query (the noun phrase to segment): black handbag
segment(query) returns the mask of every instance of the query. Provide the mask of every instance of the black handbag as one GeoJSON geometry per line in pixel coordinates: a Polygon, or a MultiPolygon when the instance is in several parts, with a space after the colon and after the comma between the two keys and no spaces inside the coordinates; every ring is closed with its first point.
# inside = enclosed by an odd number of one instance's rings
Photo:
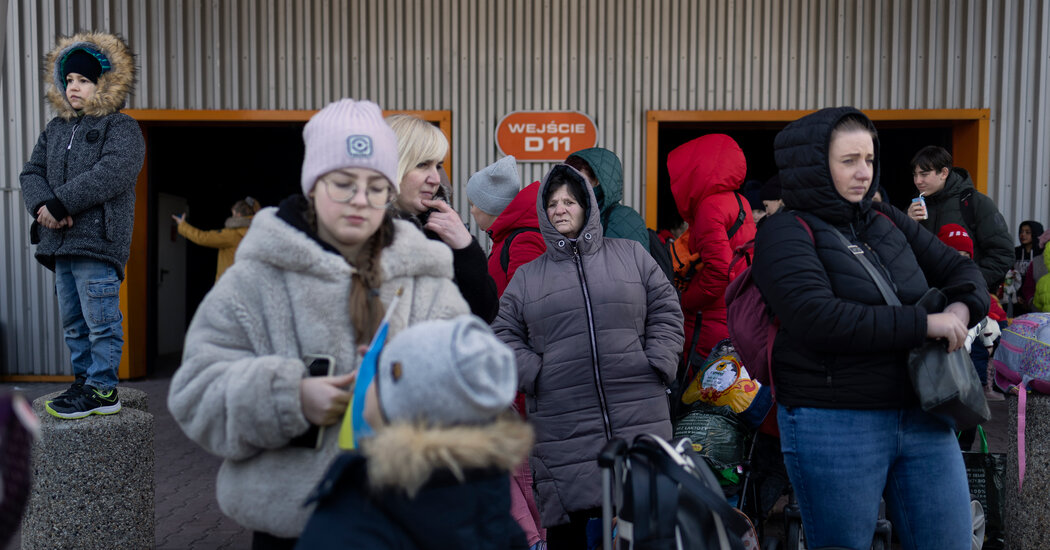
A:
{"type": "MultiPolygon", "coordinates": [[[[978,375],[969,355],[963,347],[947,354],[946,342],[928,339],[922,346],[911,351],[908,360],[909,373],[923,409],[928,412],[952,419],[957,431],[972,428],[990,419],[991,415],[978,375]]],[[[934,313],[943,311],[946,306],[947,298],[939,289],[931,288],[917,304],[934,313]]]]}
{"type": "MultiPolygon", "coordinates": [[[[990,419],[991,413],[975,368],[965,348],[960,348],[948,354],[945,341],[927,339],[923,345],[911,351],[908,358],[909,374],[923,410],[953,421],[956,431],[974,427],[990,419]]],[[[895,306],[901,305],[899,298],[891,291],[888,283],[865,256],[862,248],[851,243],[837,230],[833,230],[856,259],[860,262],[879,289],[888,305],[895,306]]],[[[947,305],[947,296],[937,288],[930,288],[917,304],[931,313],[941,313],[947,305]]]]}

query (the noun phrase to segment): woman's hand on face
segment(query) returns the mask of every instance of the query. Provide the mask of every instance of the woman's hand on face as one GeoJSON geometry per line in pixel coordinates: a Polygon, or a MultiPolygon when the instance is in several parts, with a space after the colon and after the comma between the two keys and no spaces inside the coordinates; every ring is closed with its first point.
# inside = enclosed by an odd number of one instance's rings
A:
{"type": "Polygon", "coordinates": [[[948,343],[948,352],[952,352],[960,348],[964,345],[968,331],[965,325],[956,314],[947,311],[942,313],[933,314],[927,315],[927,337],[935,339],[945,339],[948,343]]]}
{"type": "Polygon", "coordinates": [[[325,376],[307,377],[303,378],[300,384],[300,392],[301,406],[304,414],[308,421],[317,426],[326,426],[334,424],[341,419],[352,397],[352,393],[343,388],[349,388],[356,379],[356,371],[349,374],[331,377],[325,376]]]}
{"type": "Polygon", "coordinates": [[[422,204],[428,208],[433,209],[424,227],[438,235],[441,240],[455,250],[459,250],[471,245],[472,237],[456,211],[446,202],[442,200],[432,200],[422,199],[422,204]]]}
{"type": "Polygon", "coordinates": [[[907,215],[914,220],[918,222],[919,221],[924,221],[925,209],[920,202],[917,201],[910,204],[907,211],[907,215]]]}

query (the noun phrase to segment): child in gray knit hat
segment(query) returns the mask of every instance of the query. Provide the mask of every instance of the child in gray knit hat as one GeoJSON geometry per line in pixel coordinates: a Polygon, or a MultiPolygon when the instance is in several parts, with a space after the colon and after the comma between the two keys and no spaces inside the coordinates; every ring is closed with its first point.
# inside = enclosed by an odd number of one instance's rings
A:
{"type": "Polygon", "coordinates": [[[523,532],[510,514],[510,471],[527,455],[533,441],[532,429],[513,412],[508,412],[516,391],[517,377],[514,355],[481,319],[468,314],[454,319],[423,322],[407,328],[387,343],[378,360],[375,377],[365,397],[364,416],[376,434],[361,441],[358,451],[343,454],[337,459],[311,498],[319,503],[299,540],[299,548],[338,547],[383,548],[526,548],[523,532]]]}

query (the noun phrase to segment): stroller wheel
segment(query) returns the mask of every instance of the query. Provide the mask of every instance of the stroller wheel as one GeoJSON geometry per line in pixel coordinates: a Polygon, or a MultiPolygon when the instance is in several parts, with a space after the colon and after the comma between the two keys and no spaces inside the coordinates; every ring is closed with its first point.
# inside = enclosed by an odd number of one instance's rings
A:
{"type": "Polygon", "coordinates": [[[786,541],[785,550],[804,550],[807,548],[805,542],[801,521],[794,520],[788,522],[786,533],[786,541]]]}
{"type": "Polygon", "coordinates": [[[986,527],[986,517],[982,504],[974,498],[971,502],[971,510],[973,530],[971,550],[981,550],[984,542],[986,527]]]}

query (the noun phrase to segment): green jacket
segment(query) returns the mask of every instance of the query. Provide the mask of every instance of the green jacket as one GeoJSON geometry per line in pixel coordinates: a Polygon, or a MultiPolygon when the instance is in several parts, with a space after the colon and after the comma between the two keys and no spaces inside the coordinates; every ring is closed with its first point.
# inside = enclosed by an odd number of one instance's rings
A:
{"type": "MultiPolygon", "coordinates": [[[[1033,300],[1033,304],[1037,310],[1044,312],[1050,312],[1050,274],[1039,277],[1037,282],[1035,294],[1033,300]]],[[[1044,252],[1042,259],[1048,271],[1050,271],[1050,254],[1044,252]]]]}
{"type": "Polygon", "coordinates": [[[971,179],[966,170],[956,167],[950,172],[944,188],[935,194],[925,197],[929,219],[919,221],[921,225],[936,234],[943,225],[955,223],[963,226],[972,236],[974,243],[974,260],[980,269],[989,288],[994,290],[1003,280],[1006,273],[1013,265],[1014,258],[1011,232],[993,200],[976,190],[971,179]],[[974,224],[967,223],[963,215],[960,198],[969,190],[974,207],[974,224]]]}
{"type": "Polygon", "coordinates": [[[600,208],[603,236],[607,237],[631,239],[640,243],[646,251],[649,251],[649,236],[645,222],[636,210],[620,203],[623,197],[623,175],[621,163],[615,153],[603,148],[590,148],[575,152],[571,155],[581,158],[588,163],[600,183],[594,190],[600,208]]]}

